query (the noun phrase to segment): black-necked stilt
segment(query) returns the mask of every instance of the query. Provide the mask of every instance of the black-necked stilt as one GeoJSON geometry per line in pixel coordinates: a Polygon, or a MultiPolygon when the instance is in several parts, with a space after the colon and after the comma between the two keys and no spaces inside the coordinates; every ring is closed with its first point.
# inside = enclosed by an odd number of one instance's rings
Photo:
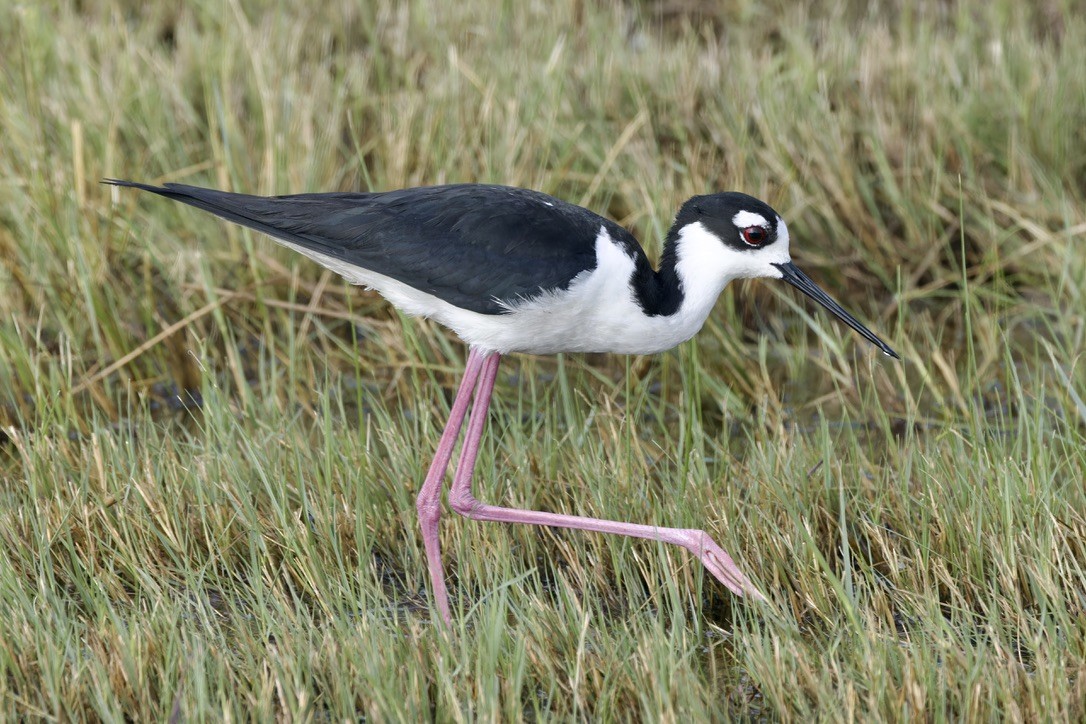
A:
{"type": "Polygon", "coordinates": [[[896,353],[816,286],[790,261],[788,229],[783,219],[765,203],[740,192],[695,196],[682,205],[667,236],[659,270],[654,270],[636,239],[621,226],[589,211],[540,192],[511,187],[467,184],[416,188],[379,193],[332,193],[258,197],[177,184],[159,186],[109,179],[109,184],[146,190],[207,211],[266,234],[344,276],[349,282],[373,288],[405,313],[432,318],[452,329],[470,346],[466,369],[417,503],[436,605],[447,623],[451,618],[438,538],[441,484],[470,404],[475,400],[449,497],[452,508],[470,519],[580,529],[651,539],[679,545],[694,553],[720,582],[738,595],[762,596],[723,549],[701,530],[668,528],[493,506],[480,502],[472,494],[471,479],[501,355],[510,353],[605,352],[644,354],[666,350],[692,337],[701,327],[726,284],[733,279],[763,277],[782,279],[812,298],[892,358],[896,353]]]}

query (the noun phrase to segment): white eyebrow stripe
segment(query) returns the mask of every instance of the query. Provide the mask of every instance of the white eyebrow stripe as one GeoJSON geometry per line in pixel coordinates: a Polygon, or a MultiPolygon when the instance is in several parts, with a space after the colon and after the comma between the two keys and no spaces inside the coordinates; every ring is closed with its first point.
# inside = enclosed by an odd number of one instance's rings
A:
{"type": "Polygon", "coordinates": [[[768,229],[770,228],[767,220],[762,215],[746,210],[742,210],[735,214],[732,219],[733,224],[740,229],[747,228],[753,226],[759,226],[768,229]]]}

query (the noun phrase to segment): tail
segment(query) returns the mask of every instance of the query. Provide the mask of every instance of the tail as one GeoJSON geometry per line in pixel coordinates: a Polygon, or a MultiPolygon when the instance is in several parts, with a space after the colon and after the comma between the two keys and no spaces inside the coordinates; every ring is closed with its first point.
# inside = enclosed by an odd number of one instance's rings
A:
{"type": "Polygon", "coordinates": [[[161,187],[133,181],[114,179],[103,179],[102,183],[113,186],[133,188],[153,193],[203,210],[230,221],[283,240],[309,247],[323,247],[327,244],[314,244],[312,240],[296,233],[300,230],[290,228],[289,217],[285,217],[282,213],[270,215],[273,198],[234,193],[175,183],[168,183],[161,187]]]}

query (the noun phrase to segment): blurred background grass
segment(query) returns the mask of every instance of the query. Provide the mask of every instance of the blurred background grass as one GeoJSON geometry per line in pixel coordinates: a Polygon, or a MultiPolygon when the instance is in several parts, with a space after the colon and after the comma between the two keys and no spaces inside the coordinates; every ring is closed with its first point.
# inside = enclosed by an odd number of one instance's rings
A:
{"type": "Polygon", "coordinates": [[[1086,711],[1086,373],[1082,359],[1086,329],[1086,7],[1080,2],[606,2],[335,2],[319,4],[199,0],[181,5],[92,0],[0,4],[0,519],[0,706],[10,719],[577,719],[880,718],[1080,720],[1086,711]],[[654,256],[676,208],[690,194],[735,188],[765,198],[789,220],[795,260],[905,357],[893,364],[776,283],[733,284],[697,340],[661,357],[516,358],[504,366],[476,487],[484,500],[565,512],[709,530],[772,598],[764,608],[734,599],[682,553],[643,542],[449,519],[443,531],[459,623],[451,636],[433,624],[413,503],[464,359],[462,346],[434,324],[401,318],[385,303],[261,238],[185,208],[98,185],[100,177],[187,182],[256,193],[376,189],[472,180],[535,187],[606,214],[633,230],[654,256]]]}

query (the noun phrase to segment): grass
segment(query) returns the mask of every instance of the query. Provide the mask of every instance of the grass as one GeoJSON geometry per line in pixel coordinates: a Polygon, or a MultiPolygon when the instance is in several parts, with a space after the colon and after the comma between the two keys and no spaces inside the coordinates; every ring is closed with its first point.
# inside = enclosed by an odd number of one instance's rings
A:
{"type": "Polygon", "coordinates": [[[282,6],[234,0],[165,4],[88,0],[0,5],[0,464],[0,717],[7,719],[210,720],[784,719],[1081,720],[1086,714],[1086,266],[1086,23],[1077,2],[850,3],[624,3],[340,2],[282,6]],[[737,188],[765,198],[789,219],[797,262],[903,354],[900,365],[884,359],[780,284],[733,285],[696,341],[660,357],[514,358],[504,365],[476,484],[481,498],[519,506],[709,530],[770,595],[766,607],[734,599],[679,550],[607,537],[447,519],[443,533],[458,624],[447,634],[433,620],[413,502],[464,360],[462,345],[429,322],[400,318],[384,303],[261,238],[176,205],[98,185],[112,176],[277,193],[484,180],[539,188],[608,214],[636,232],[654,253],[676,207],[689,194],[737,188]]]}

